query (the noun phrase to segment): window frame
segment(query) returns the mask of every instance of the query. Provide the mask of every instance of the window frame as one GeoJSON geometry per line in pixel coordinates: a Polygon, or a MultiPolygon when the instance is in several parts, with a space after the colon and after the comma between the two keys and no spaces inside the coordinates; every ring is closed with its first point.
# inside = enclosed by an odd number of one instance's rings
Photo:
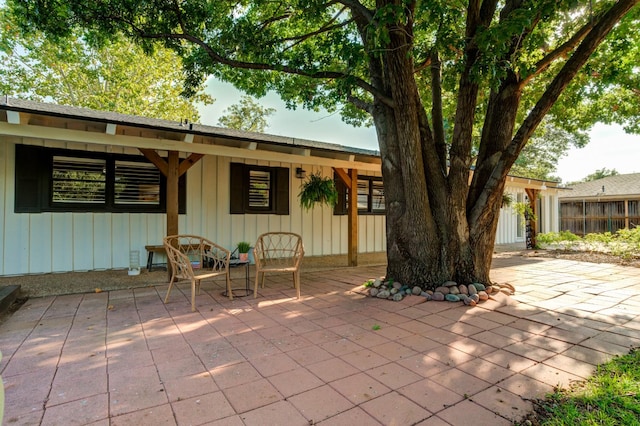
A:
{"type": "Polygon", "coordinates": [[[230,214],[263,214],[290,215],[290,210],[289,202],[290,196],[290,168],[255,165],[249,164],[232,162],[230,165],[230,192],[229,196],[230,200],[230,214]],[[268,206],[263,207],[253,206],[250,205],[250,194],[251,172],[267,172],[269,176],[269,183],[268,206]]]}
{"type": "MultiPolygon", "coordinates": [[[[374,197],[373,192],[375,187],[374,183],[380,183],[384,192],[383,178],[380,176],[358,175],[357,179],[359,184],[362,182],[366,182],[367,192],[366,194],[361,193],[359,190],[362,186],[358,185],[358,201],[360,201],[361,197],[366,197],[367,208],[358,208],[358,215],[386,215],[386,198],[385,201],[385,209],[375,209],[373,206],[373,201],[374,197]]],[[[337,175],[334,175],[334,179],[338,193],[338,202],[334,210],[334,215],[346,215],[348,212],[348,200],[349,192],[344,184],[337,175]]]]}
{"type": "MultiPolygon", "coordinates": [[[[116,203],[115,197],[116,179],[115,167],[117,162],[153,164],[142,156],[71,150],[56,148],[50,148],[28,145],[16,145],[15,168],[15,213],[71,212],[102,213],[166,213],[166,177],[160,173],[159,202],[151,204],[139,203],[116,203]],[[97,203],[54,201],[54,189],[53,166],[54,157],[62,157],[95,160],[103,160],[105,164],[105,201],[97,203]]],[[[179,214],[186,214],[186,173],[179,178],[179,214]]]]}

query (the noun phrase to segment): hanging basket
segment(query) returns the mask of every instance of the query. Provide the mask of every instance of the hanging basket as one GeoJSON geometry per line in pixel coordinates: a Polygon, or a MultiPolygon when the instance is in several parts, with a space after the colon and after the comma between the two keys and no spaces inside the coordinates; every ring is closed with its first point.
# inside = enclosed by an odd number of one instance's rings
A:
{"type": "Polygon", "coordinates": [[[332,179],[328,177],[322,177],[319,171],[310,175],[306,181],[301,186],[299,197],[300,204],[304,209],[308,210],[314,207],[316,203],[323,204],[333,207],[337,204],[338,198],[338,192],[332,179]]]}

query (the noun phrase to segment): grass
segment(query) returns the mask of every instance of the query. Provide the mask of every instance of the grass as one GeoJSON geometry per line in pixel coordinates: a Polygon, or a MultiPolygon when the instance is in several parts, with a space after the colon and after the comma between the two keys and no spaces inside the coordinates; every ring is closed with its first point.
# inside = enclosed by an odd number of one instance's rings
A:
{"type": "Polygon", "coordinates": [[[536,403],[535,412],[518,425],[562,426],[566,425],[640,425],[640,349],[632,349],[630,353],[624,356],[616,357],[609,362],[598,367],[594,375],[587,380],[576,384],[569,389],[558,389],[544,400],[536,403]]]}

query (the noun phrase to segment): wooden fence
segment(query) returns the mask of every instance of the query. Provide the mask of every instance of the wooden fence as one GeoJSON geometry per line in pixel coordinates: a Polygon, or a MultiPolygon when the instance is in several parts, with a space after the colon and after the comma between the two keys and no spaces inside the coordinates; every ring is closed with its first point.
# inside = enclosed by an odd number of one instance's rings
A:
{"type": "Polygon", "coordinates": [[[577,235],[583,236],[589,233],[594,233],[615,232],[620,229],[630,228],[631,229],[640,226],[640,210],[639,208],[640,200],[594,201],[586,201],[572,201],[560,202],[560,220],[561,225],[560,229],[564,231],[569,231],[577,235]]]}

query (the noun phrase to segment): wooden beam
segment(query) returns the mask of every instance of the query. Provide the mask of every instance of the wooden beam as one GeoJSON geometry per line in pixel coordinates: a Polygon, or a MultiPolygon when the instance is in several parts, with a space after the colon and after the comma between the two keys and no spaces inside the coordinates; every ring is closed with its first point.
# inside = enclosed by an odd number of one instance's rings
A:
{"type": "Polygon", "coordinates": [[[6,111],[7,117],[7,122],[11,124],[21,124],[21,118],[20,113],[15,111],[8,110],[6,111]]]}
{"type": "Polygon", "coordinates": [[[349,181],[350,181],[348,193],[349,194],[348,199],[348,266],[358,266],[358,222],[357,191],[357,179],[358,173],[357,169],[349,169],[349,181]]]}
{"type": "Polygon", "coordinates": [[[178,174],[179,172],[179,176],[181,176],[190,168],[202,158],[204,157],[204,154],[191,153],[190,156],[180,162],[179,169],[178,174]]]}
{"type": "Polygon", "coordinates": [[[139,148],[139,151],[151,162],[159,169],[162,174],[166,177],[168,176],[168,163],[158,154],[156,150],[151,149],[139,148]]]}
{"type": "Polygon", "coordinates": [[[119,146],[158,150],[175,151],[227,157],[243,158],[247,159],[305,164],[313,164],[319,166],[350,168],[380,172],[381,166],[379,162],[372,163],[355,161],[353,162],[329,158],[298,155],[258,149],[254,150],[218,145],[195,143],[164,139],[158,139],[124,135],[109,135],[105,133],[89,132],[78,130],[65,129],[31,125],[16,125],[0,122],[0,135],[16,136],[41,140],[55,140],[67,142],[75,142],[83,144],[93,144],[119,146]]]}
{"type": "Polygon", "coordinates": [[[335,167],[333,167],[333,169],[336,173],[341,181],[347,188],[347,189],[351,189],[351,178],[348,173],[348,172],[341,168],[335,167]]]}

